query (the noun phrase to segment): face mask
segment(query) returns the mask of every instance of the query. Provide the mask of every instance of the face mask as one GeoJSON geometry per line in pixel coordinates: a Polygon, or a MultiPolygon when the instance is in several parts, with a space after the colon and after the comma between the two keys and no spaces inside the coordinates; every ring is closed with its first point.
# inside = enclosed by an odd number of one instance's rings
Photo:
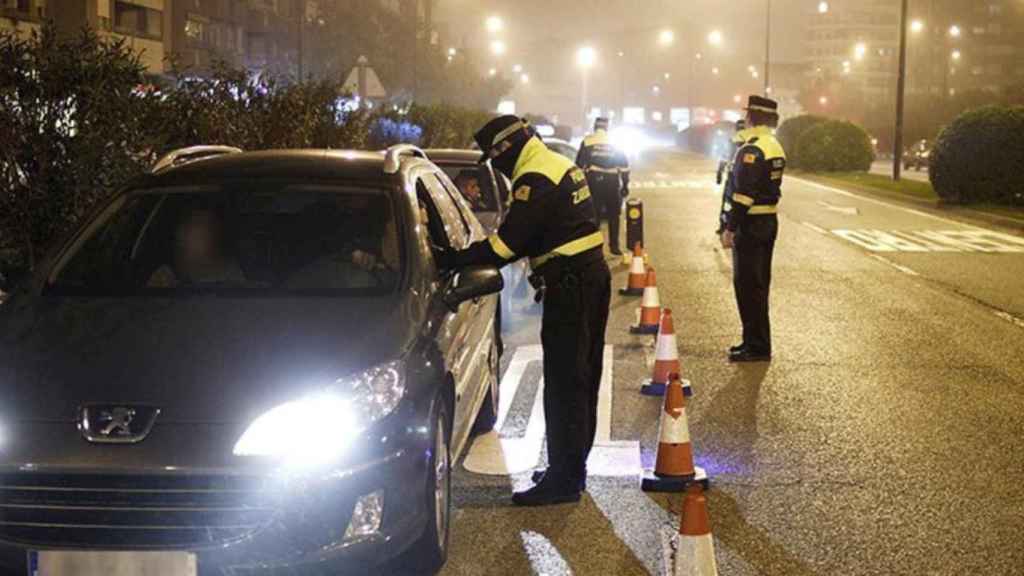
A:
{"type": "Polygon", "coordinates": [[[511,180],[513,176],[514,169],[522,147],[514,147],[501,154],[492,160],[492,164],[494,168],[511,180]]]}

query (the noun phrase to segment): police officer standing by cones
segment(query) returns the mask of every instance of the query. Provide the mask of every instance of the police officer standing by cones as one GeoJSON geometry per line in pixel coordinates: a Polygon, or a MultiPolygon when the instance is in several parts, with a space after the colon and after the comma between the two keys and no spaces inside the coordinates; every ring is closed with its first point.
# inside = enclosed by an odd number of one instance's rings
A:
{"type": "Polygon", "coordinates": [[[741,119],[736,122],[735,131],[724,159],[720,160],[716,177],[716,183],[721,185],[724,179],[723,195],[716,233],[719,237],[725,229],[727,214],[731,209],[732,195],[734,184],[732,174],[736,152],[746,142],[745,133],[746,124],[745,119],[741,119]]]}
{"type": "Polygon", "coordinates": [[[743,342],[729,350],[729,359],[734,362],[770,361],[772,353],[769,314],[769,296],[773,251],[778,232],[777,208],[781,194],[781,186],[786,163],[785,152],[772,131],[778,123],[777,102],[758,96],[750,96],[747,109],[746,142],[737,150],[732,175],[733,181],[732,206],[726,217],[726,225],[721,237],[722,247],[733,249],[733,278],[736,297],[743,328],[743,342]]]}
{"type": "Polygon", "coordinates": [[[630,166],[627,159],[623,153],[611,145],[607,132],[610,120],[602,117],[595,120],[593,133],[585,138],[577,155],[576,164],[585,171],[588,183],[597,203],[598,213],[608,220],[608,243],[612,255],[622,255],[619,246],[619,229],[622,200],[629,195],[630,166]]]}
{"type": "Polygon", "coordinates": [[[504,265],[522,257],[529,257],[533,273],[531,280],[543,295],[542,339],[544,371],[544,410],[547,427],[548,468],[535,476],[536,486],[512,496],[516,505],[535,506],[578,501],[585,486],[586,462],[596,434],[598,392],[601,378],[604,343],[610,300],[610,273],[603,255],[603,243],[586,177],[571,161],[548,149],[525,122],[514,116],[502,116],[488,122],[474,137],[483,152],[482,162],[490,159],[494,167],[513,181],[512,205],[506,218],[496,233],[462,251],[443,252],[439,258],[441,266],[456,270],[473,265],[504,265]]]}

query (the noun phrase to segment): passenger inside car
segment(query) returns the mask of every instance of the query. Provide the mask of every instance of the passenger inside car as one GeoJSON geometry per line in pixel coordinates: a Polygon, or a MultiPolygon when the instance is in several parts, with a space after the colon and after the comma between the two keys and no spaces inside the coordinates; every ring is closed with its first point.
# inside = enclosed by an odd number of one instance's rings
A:
{"type": "Polygon", "coordinates": [[[223,218],[214,210],[209,208],[194,208],[186,211],[179,221],[174,234],[173,261],[157,269],[149,278],[147,286],[151,288],[173,288],[181,285],[198,284],[240,284],[246,281],[245,277],[236,260],[230,256],[226,247],[223,218]]]}

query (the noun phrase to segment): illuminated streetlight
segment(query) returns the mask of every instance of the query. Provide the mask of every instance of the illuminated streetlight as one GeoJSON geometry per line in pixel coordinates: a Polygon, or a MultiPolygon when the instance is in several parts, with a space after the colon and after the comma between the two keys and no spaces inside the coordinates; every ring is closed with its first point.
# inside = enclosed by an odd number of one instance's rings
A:
{"type": "Polygon", "coordinates": [[[524,73],[520,75],[520,80],[522,84],[529,84],[530,80],[529,75],[524,73]]]}
{"type": "Polygon", "coordinates": [[[663,46],[670,46],[674,43],[675,37],[673,31],[669,29],[665,29],[660,32],[658,37],[659,43],[663,46]]]}
{"type": "Polygon", "coordinates": [[[711,45],[718,46],[722,44],[723,40],[723,36],[721,31],[717,30],[712,30],[708,35],[708,41],[711,45]]]}
{"type": "Polygon", "coordinates": [[[497,71],[496,68],[490,68],[488,72],[488,75],[492,77],[496,76],[497,75],[497,71]]]}
{"type": "Polygon", "coordinates": [[[490,47],[491,51],[494,55],[499,56],[504,55],[507,51],[507,46],[503,41],[499,40],[495,40],[491,42],[490,47]]]}
{"type": "Polygon", "coordinates": [[[916,33],[920,33],[924,28],[924,23],[921,19],[916,19],[911,22],[911,27],[910,25],[911,32],[916,33]]]}
{"type": "Polygon", "coordinates": [[[585,46],[578,49],[576,56],[577,65],[581,68],[586,69],[593,67],[596,62],[597,55],[595,49],[590,46],[585,46]]]}
{"type": "Polygon", "coordinates": [[[718,74],[719,76],[720,71],[718,67],[713,67],[711,70],[712,74],[717,76],[718,74]]]}
{"type": "Polygon", "coordinates": [[[517,64],[513,66],[513,72],[517,74],[519,74],[523,72],[523,68],[521,64],[517,64]]]}
{"type": "Polygon", "coordinates": [[[735,95],[733,99],[734,103],[739,104],[742,102],[742,96],[737,94],[738,95],[735,95]]]}
{"type": "Polygon", "coordinates": [[[862,42],[855,45],[854,50],[854,56],[856,60],[863,60],[867,52],[867,45],[862,42]]]}
{"type": "Polygon", "coordinates": [[[953,60],[960,60],[962,56],[961,51],[957,49],[952,51],[951,56],[953,60]]]}
{"type": "Polygon", "coordinates": [[[654,85],[652,88],[652,92],[656,95],[660,94],[661,90],[661,87],[657,85],[654,85]]]}
{"type": "Polygon", "coordinates": [[[492,33],[496,33],[501,31],[504,27],[504,22],[500,17],[496,16],[490,16],[485,22],[485,26],[488,32],[492,33]]]}
{"type": "Polygon", "coordinates": [[[961,28],[957,25],[952,25],[949,30],[949,34],[951,37],[958,38],[960,37],[962,33],[961,28]]]}
{"type": "Polygon", "coordinates": [[[665,80],[669,80],[671,78],[671,74],[667,72],[663,74],[663,76],[665,80]]]}
{"type": "Polygon", "coordinates": [[[821,1],[818,5],[818,13],[821,14],[825,14],[829,12],[830,7],[828,2],[826,1],[821,1]]]}
{"type": "Polygon", "coordinates": [[[825,107],[828,103],[828,98],[825,96],[821,96],[819,99],[819,104],[825,107]]]}
{"type": "Polygon", "coordinates": [[[625,56],[625,52],[621,50],[616,54],[620,57],[624,57],[625,56]]]}
{"type": "Polygon", "coordinates": [[[451,46],[448,50],[448,55],[449,57],[453,57],[457,55],[457,49],[451,46]]]}

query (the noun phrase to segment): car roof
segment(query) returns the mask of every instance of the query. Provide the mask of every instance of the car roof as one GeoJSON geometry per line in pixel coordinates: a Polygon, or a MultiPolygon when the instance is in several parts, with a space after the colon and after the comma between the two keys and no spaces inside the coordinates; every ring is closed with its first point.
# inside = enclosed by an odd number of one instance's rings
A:
{"type": "Polygon", "coordinates": [[[347,150],[310,150],[270,150],[221,155],[191,162],[147,176],[147,183],[151,185],[173,185],[208,180],[217,180],[242,177],[252,179],[269,178],[339,179],[380,183],[390,181],[393,175],[384,172],[385,153],[347,150]]]}
{"type": "Polygon", "coordinates": [[[460,149],[450,149],[428,149],[424,150],[430,160],[435,162],[454,163],[469,163],[478,164],[481,156],[480,150],[460,149]]]}

